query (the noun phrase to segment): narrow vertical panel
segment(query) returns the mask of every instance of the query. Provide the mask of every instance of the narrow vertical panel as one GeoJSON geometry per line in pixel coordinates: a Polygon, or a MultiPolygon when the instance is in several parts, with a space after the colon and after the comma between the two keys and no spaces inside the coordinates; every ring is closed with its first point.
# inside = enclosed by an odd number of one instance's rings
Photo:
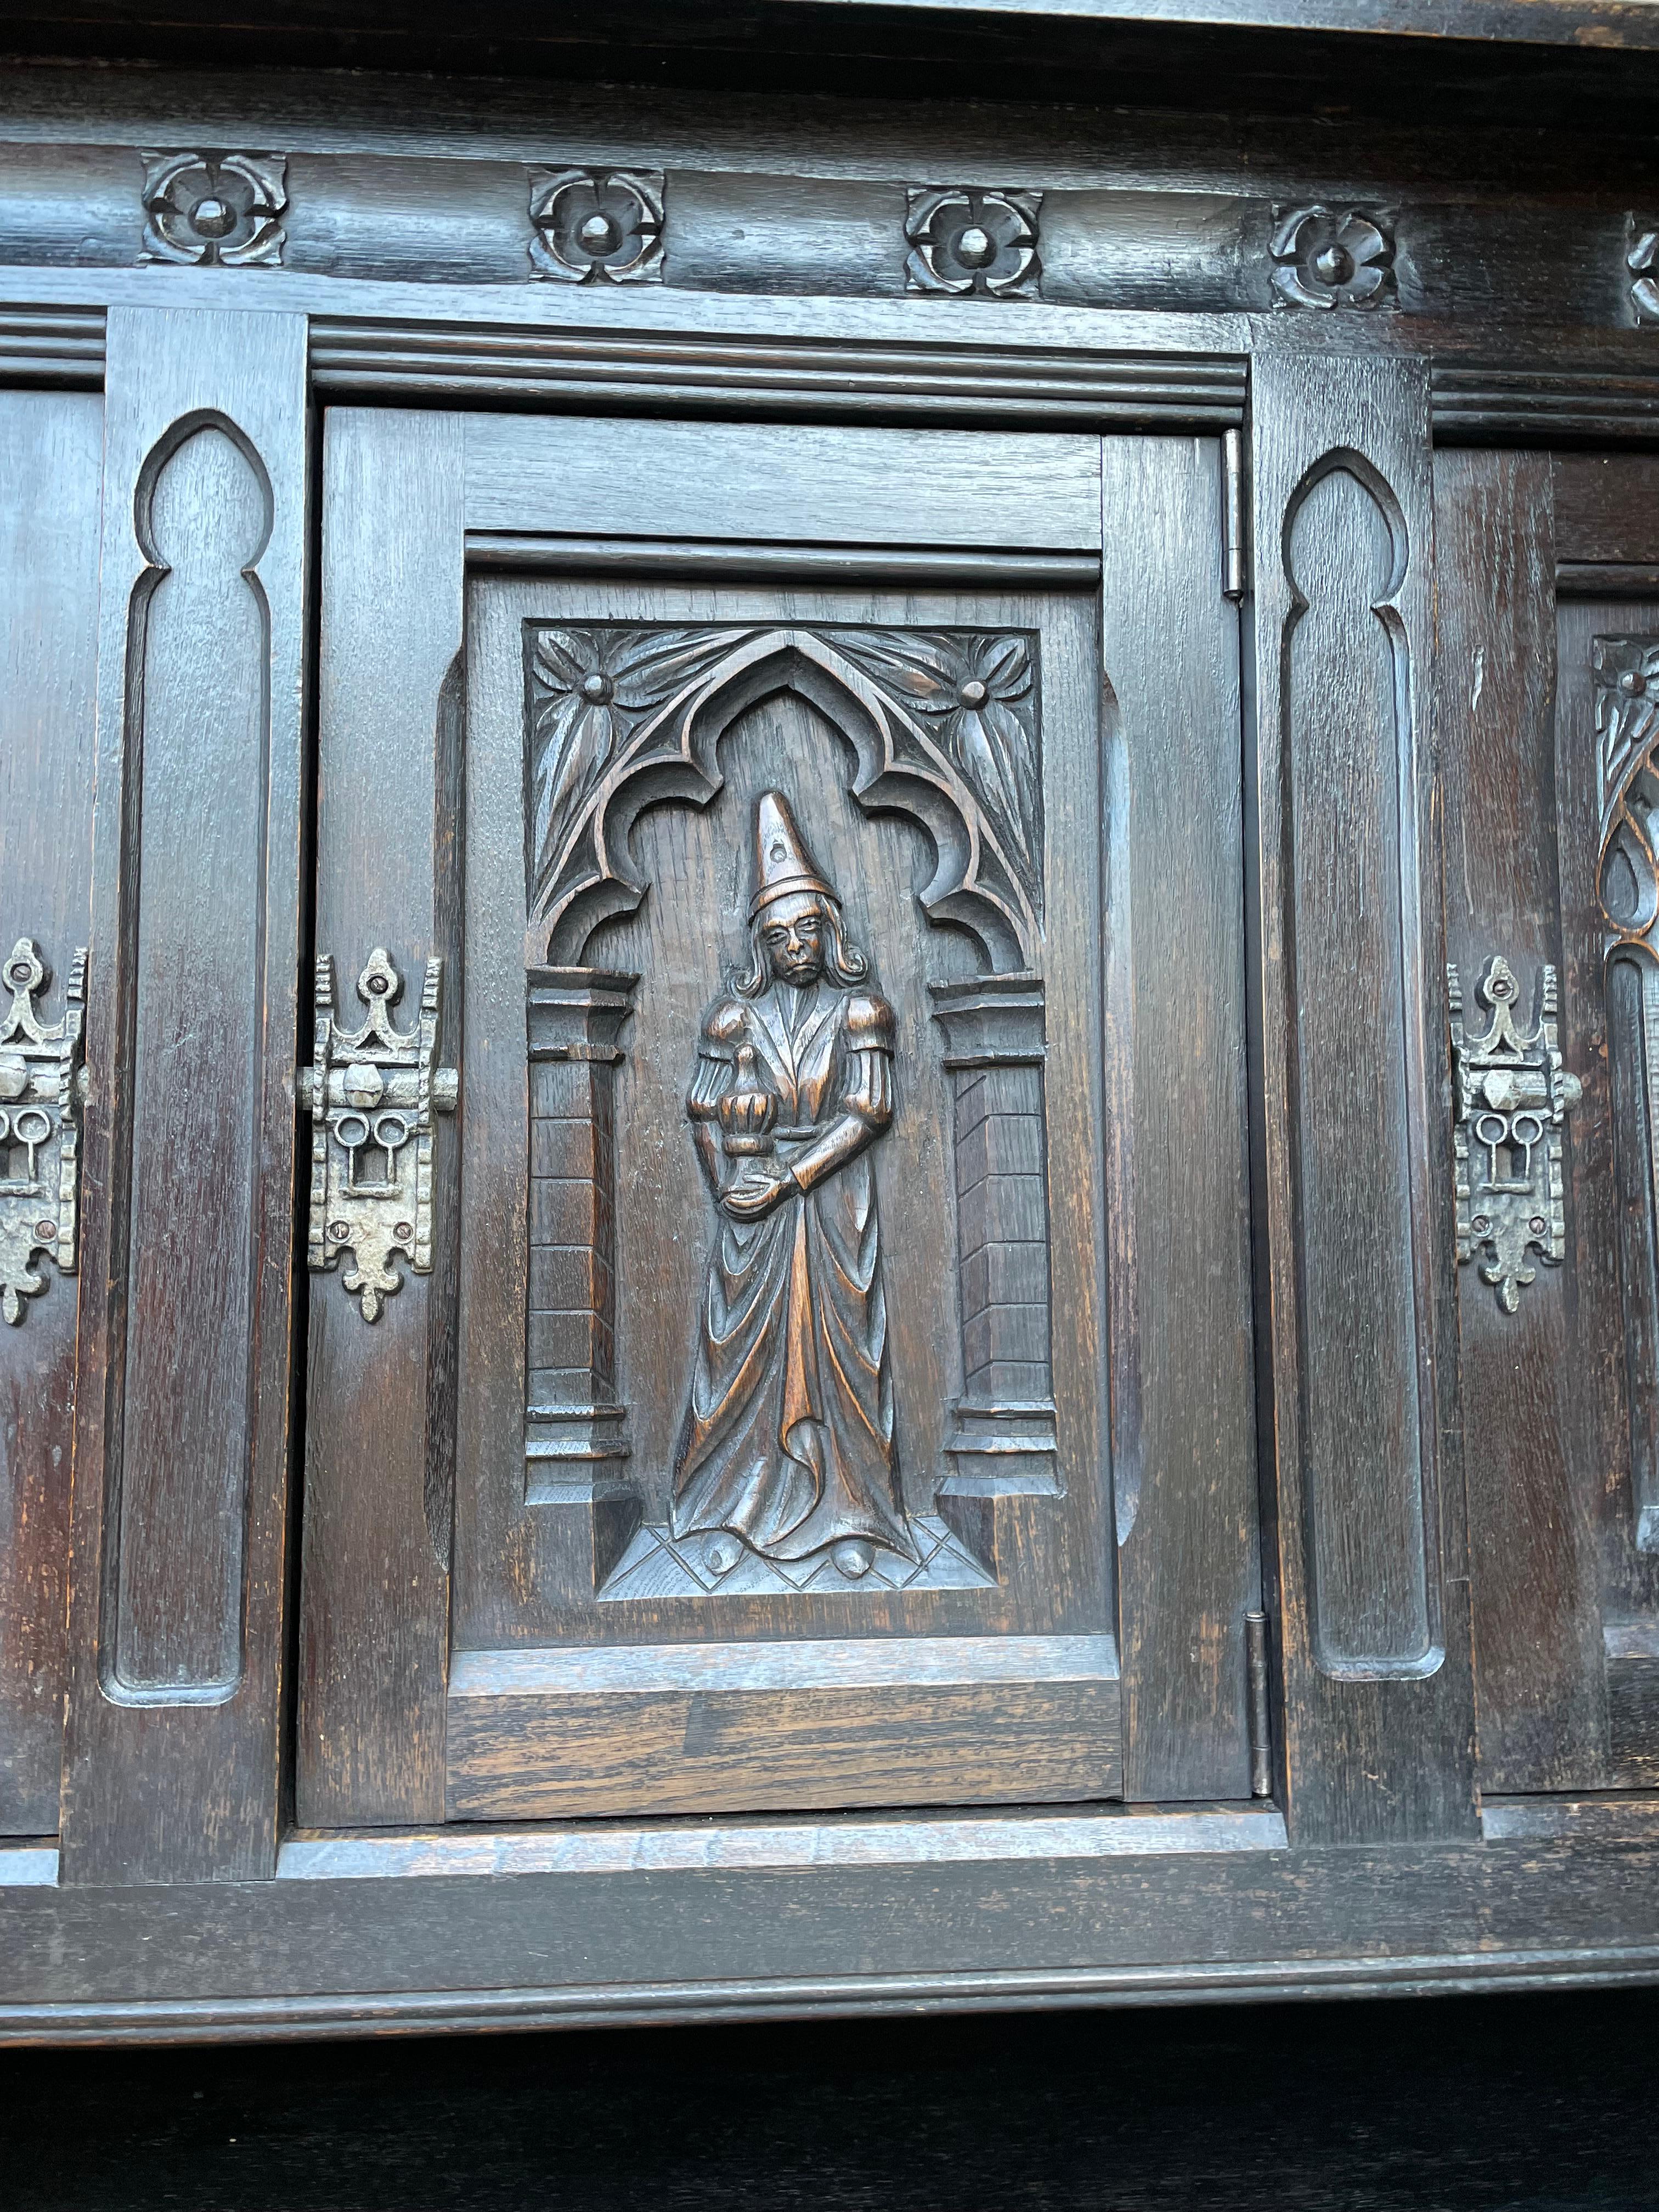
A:
{"type": "MultiPolygon", "coordinates": [[[[444,1697],[447,1644],[450,1474],[454,1430],[456,1146],[447,1128],[436,1139],[434,1273],[408,1278],[371,1326],[335,1272],[312,1276],[295,1800],[303,1826],[366,1825],[443,1819],[444,1697]]],[[[438,1058],[454,1065],[463,1032],[457,921],[463,535],[461,421],[440,416],[338,410],[327,416],[323,453],[322,628],[319,682],[316,946],[346,979],[380,945],[408,980],[434,954],[445,961],[438,1058]]]]}
{"type": "Polygon", "coordinates": [[[1244,1615],[1260,1602],[1249,1185],[1242,750],[1237,616],[1223,594],[1222,465],[1217,440],[1119,440],[1103,442],[1103,653],[1108,701],[1109,1069],[1115,1488],[1120,1544],[1127,1796],[1145,1801],[1250,1795],[1244,1615]]]}
{"type": "Polygon", "coordinates": [[[290,1389],[293,1147],[307,519],[306,331],[299,315],[117,309],[109,315],[99,679],[99,757],[88,1058],[86,1279],[91,1325],[82,1331],[76,1432],[75,1668],[64,1824],[65,1880],[242,1879],[274,1865],[290,1389]]]}
{"type": "Polygon", "coordinates": [[[1273,1382],[1272,1421],[1289,1812],[1300,1838],[1401,1838],[1473,1831],[1473,1721],[1462,1471],[1442,1468],[1442,1437],[1456,1431],[1449,1302],[1454,1294],[1439,856],[1430,739],[1434,544],[1425,364],[1420,361],[1262,356],[1253,404],[1256,796],[1259,842],[1264,1252],[1273,1382]]]}
{"type": "MultiPolygon", "coordinates": [[[[94,395],[9,392],[0,395],[0,957],[22,936],[36,941],[52,970],[41,1011],[56,1019],[77,947],[88,943],[95,710],[101,404],[94,395]]],[[[46,1266],[46,1291],[25,1302],[18,1326],[0,1328],[0,1834],[51,1834],[58,1830],[67,1666],[66,1608],[77,1282],[46,1266]]]]}
{"type": "MultiPolygon", "coordinates": [[[[1567,1264],[1540,1268],[1510,1315],[1474,1265],[1459,1270],[1460,1333],[1468,1511],[1474,1531],[1471,1577],[1481,1786],[1509,1794],[1605,1786],[1607,1728],[1593,1524],[1603,1463],[1592,1411],[1579,1190],[1569,1192],[1567,1264]]],[[[1437,454],[1434,465],[1437,567],[1437,718],[1446,799],[1446,948],[1468,999],[1494,953],[1508,958],[1520,979],[1526,1015],[1540,966],[1562,964],[1554,744],[1555,637],[1552,471],[1548,455],[1458,449],[1437,454]]],[[[1594,1009],[1575,991],[1562,1001],[1559,1033],[1566,1066],[1587,1073],[1594,1009]]],[[[1577,1157],[1582,1113],[1569,1131],[1577,1157]]]]}

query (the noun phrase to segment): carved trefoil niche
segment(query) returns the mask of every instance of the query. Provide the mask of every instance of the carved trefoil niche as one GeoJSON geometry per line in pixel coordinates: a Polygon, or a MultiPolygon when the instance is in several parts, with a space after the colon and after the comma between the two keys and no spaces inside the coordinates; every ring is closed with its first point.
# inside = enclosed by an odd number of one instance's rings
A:
{"type": "Polygon", "coordinates": [[[1485,1030],[1473,1033],[1467,1022],[1459,970],[1449,963],[1447,969],[1454,1080],[1454,1128],[1457,1252],[1460,1263],[1475,1262],[1507,1314],[1518,1310],[1520,1291],[1536,1279],[1533,1255],[1556,1266],[1565,1257],[1564,1150],[1565,1116],[1583,1097],[1580,1081],[1564,1068],[1558,1037],[1558,982],[1553,965],[1540,969],[1535,1014],[1529,1026],[1520,1014],[1520,984],[1507,959],[1494,955],[1485,969],[1475,994],[1486,1015],[1485,1030]]]}
{"type": "Polygon", "coordinates": [[[1659,1552],[1659,635],[1597,635],[1591,645],[1595,750],[1600,798],[1598,892],[1602,921],[1609,1084],[1620,1202],[1616,1206],[1630,1416],[1633,1498],[1639,1548],[1659,1552]]]}
{"type": "Polygon", "coordinates": [[[913,187],[908,191],[906,280],[909,289],[927,293],[1003,297],[1036,295],[1042,271],[1039,247],[1040,191],[969,188],[913,187]]]}
{"type": "Polygon", "coordinates": [[[281,218],[288,205],[285,155],[180,151],[144,151],[142,195],[144,221],[139,259],[184,264],[220,264],[231,267],[280,266],[287,238],[281,218]]]}
{"type": "Polygon", "coordinates": [[[42,1019],[38,1002],[50,979],[40,949],[26,936],[15,943],[0,975],[10,1001],[0,1020],[0,1317],[15,1327],[23,1322],[27,1300],[45,1292],[48,1280],[38,1270],[39,1257],[49,1256],[61,1275],[76,1272],[80,1116],[85,1085],[82,1060],[86,951],[77,950],[64,989],[64,1012],[55,1024],[42,1019]]]}
{"type": "Polygon", "coordinates": [[[1050,1320],[1042,959],[1044,839],[1035,637],[1028,633],[733,623],[698,626],[528,624],[526,633],[527,943],[532,1170],[526,1419],[527,1498],[586,1516],[595,1588],[604,1598],[979,1587],[994,1583],[997,1499],[1059,1496],[1050,1320]],[[845,789],[860,816],[901,815],[926,831],[933,872],[915,894],[916,946],[867,942],[848,917],[860,890],[823,863],[823,825],[793,788],[732,790],[723,811],[747,928],[725,951],[724,983],[684,1037],[683,1143],[696,1149],[708,1210],[701,1289],[672,1355],[681,1417],[663,1517],[646,1516],[617,1381],[617,1083],[640,978],[588,962],[595,933],[657,896],[634,859],[632,829],[647,808],[711,805],[725,787],[720,740],[750,708],[786,692],[815,709],[853,765],[845,789]],[[939,924],[966,935],[976,973],[927,987],[951,1116],[939,1135],[956,1199],[936,1224],[939,1246],[957,1245],[953,1282],[963,1388],[938,1468],[902,1468],[896,1429],[878,1159],[918,1072],[905,1061],[881,978],[886,962],[919,957],[939,924]]]}
{"type": "Polygon", "coordinates": [[[529,174],[529,212],[533,231],[528,254],[535,274],[568,283],[660,283],[664,273],[665,178],[660,172],[608,169],[531,167],[529,174]]]}
{"type": "Polygon", "coordinates": [[[1357,208],[1315,204],[1279,210],[1270,244],[1274,305],[1296,309],[1371,308],[1385,303],[1395,293],[1395,244],[1391,228],[1384,216],[1357,208]]]}

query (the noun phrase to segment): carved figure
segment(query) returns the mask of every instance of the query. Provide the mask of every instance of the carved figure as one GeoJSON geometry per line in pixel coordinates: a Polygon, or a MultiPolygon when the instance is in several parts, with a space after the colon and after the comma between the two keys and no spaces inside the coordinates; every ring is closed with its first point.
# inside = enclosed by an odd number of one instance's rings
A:
{"type": "Polygon", "coordinates": [[[750,966],[706,1012],[687,1109],[695,1143],[720,1212],[719,1237],[708,1268],[690,1395],[677,1455],[672,1522],[676,1536],[708,1532],[707,1562],[725,1573],[743,1556],[738,1540],[772,1559],[797,1560],[827,1548],[849,1580],[868,1572],[878,1545],[915,1557],[899,1502],[878,1211],[870,1152],[894,1113],[892,1008],[871,988],[867,960],[845,939],[837,895],[812,858],[781,792],[757,799],[750,966]]]}

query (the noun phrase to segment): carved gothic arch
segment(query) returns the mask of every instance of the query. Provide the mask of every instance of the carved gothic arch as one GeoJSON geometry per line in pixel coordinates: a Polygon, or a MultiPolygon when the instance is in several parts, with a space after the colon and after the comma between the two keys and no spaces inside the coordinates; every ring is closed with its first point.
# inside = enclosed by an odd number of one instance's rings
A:
{"type": "MultiPolygon", "coordinates": [[[[837,633],[793,624],[623,632],[545,624],[532,633],[527,649],[533,664],[538,639],[550,640],[561,667],[545,680],[562,697],[559,740],[530,760],[527,960],[579,965],[597,929],[638,907],[649,887],[631,850],[632,827],[645,809],[671,802],[706,808],[725,786],[719,745],[738,719],[768,697],[792,690],[824,714],[854,756],[851,794],[866,814],[898,813],[924,830],[936,856],[933,876],[916,895],[930,921],[965,930],[989,975],[1029,971],[1037,965],[1042,932],[1042,817],[1033,724],[1029,758],[988,792],[1000,763],[982,744],[977,783],[958,732],[983,703],[987,685],[970,675],[949,696],[950,667],[927,668],[926,648],[901,649],[909,640],[933,641],[941,665],[958,646],[965,668],[974,650],[1014,641],[975,640],[968,633],[877,630],[837,633]],[[574,649],[580,640],[596,665],[584,676],[574,649]],[[635,668],[627,667],[627,637],[638,641],[635,668]]],[[[1000,726],[1021,727],[1009,707],[1000,726]]]]}

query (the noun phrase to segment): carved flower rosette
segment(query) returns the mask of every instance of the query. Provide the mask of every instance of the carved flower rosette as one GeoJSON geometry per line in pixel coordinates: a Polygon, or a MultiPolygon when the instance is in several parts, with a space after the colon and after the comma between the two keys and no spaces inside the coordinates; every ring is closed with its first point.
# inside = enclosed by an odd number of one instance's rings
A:
{"type": "Polygon", "coordinates": [[[139,258],[187,264],[274,265],[280,264],[286,237],[279,218],[287,206],[285,155],[146,151],[143,199],[146,219],[139,258]]]}
{"type": "Polygon", "coordinates": [[[568,283],[660,282],[663,271],[664,179],[660,173],[612,170],[532,168],[529,211],[535,231],[528,252],[536,274],[568,283]]]}
{"type": "Polygon", "coordinates": [[[909,191],[906,233],[909,250],[906,264],[907,284],[914,290],[957,295],[1022,295],[1034,291],[1042,270],[1038,254],[1038,222],[1042,195],[1030,191],[926,188],[909,191]]]}
{"type": "Polygon", "coordinates": [[[1378,221],[1364,210],[1316,205],[1288,210],[1280,216],[1270,244],[1275,303],[1286,307],[1323,310],[1370,307],[1380,304],[1393,284],[1394,240],[1378,221]]]}

